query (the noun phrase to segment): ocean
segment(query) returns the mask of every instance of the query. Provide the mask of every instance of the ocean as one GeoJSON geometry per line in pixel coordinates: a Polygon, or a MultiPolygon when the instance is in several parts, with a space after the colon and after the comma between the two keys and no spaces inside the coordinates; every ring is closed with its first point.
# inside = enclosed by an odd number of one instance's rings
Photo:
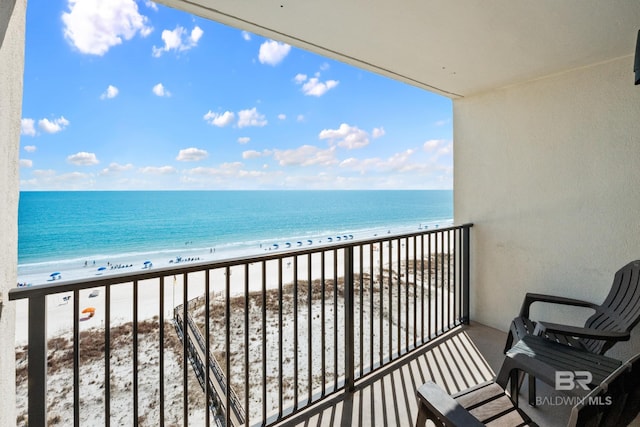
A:
{"type": "Polygon", "coordinates": [[[368,191],[151,191],[21,192],[19,207],[18,271],[19,281],[26,283],[45,281],[53,271],[75,271],[76,276],[83,268],[118,263],[141,265],[146,261],[161,264],[178,256],[206,260],[260,253],[264,251],[284,249],[286,244],[301,241],[306,245],[327,242],[330,236],[352,235],[356,238],[366,238],[381,233],[397,233],[451,224],[453,216],[453,192],[449,190],[416,190],[398,191],[372,190],[368,191]]]}

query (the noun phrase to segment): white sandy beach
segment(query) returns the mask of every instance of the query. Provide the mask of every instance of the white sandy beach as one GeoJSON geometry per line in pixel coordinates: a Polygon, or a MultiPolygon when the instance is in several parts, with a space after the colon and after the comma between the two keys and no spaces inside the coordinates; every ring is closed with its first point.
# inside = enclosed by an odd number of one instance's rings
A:
{"type": "MultiPolygon", "coordinates": [[[[231,267],[229,294],[242,297],[247,287],[250,293],[278,287],[280,273],[284,284],[292,283],[297,261],[298,279],[302,281],[309,279],[307,264],[311,262],[311,281],[322,277],[321,255],[299,256],[296,262],[292,257],[283,258],[281,274],[278,261],[269,261],[264,264],[266,273],[263,277],[263,264],[259,262],[248,265],[248,278],[244,266],[231,267]]],[[[184,275],[165,277],[163,308],[159,304],[160,279],[149,279],[138,283],[138,321],[156,321],[162,311],[166,320],[171,320],[174,307],[183,303],[184,275]]],[[[298,379],[300,398],[308,393],[308,352],[322,348],[320,303],[314,301],[311,309],[302,303],[299,307],[298,322],[299,346],[297,350],[300,375],[298,379]],[[311,312],[312,348],[307,347],[308,317],[311,312]]],[[[253,419],[261,413],[262,393],[261,375],[262,370],[261,309],[251,305],[249,333],[252,338],[249,349],[250,415],[253,419]]],[[[47,298],[47,333],[49,337],[70,337],[73,325],[73,293],[61,293],[47,298]]],[[[104,364],[94,362],[81,368],[83,381],[81,413],[92,414],[94,405],[100,406],[103,402],[104,364]],[[92,378],[93,383],[85,384],[87,378],[92,378]]],[[[278,336],[277,313],[269,312],[267,332],[268,404],[269,412],[277,408],[279,396],[273,382],[278,372],[278,336]]],[[[111,286],[109,327],[114,328],[133,320],[133,286],[130,282],[111,286]]],[[[80,322],[80,331],[102,331],[105,325],[105,287],[80,291],[80,310],[90,307],[95,308],[95,315],[80,322]]],[[[130,348],[112,348],[111,365],[111,394],[115,397],[124,383],[123,396],[128,396],[133,367],[130,358],[130,348]]],[[[344,310],[340,303],[334,308],[328,301],[324,312],[327,359],[333,363],[333,341],[337,338],[339,354],[344,353],[343,336],[344,310]],[[335,332],[333,320],[336,315],[338,328],[335,332]]],[[[380,320],[379,298],[374,295],[374,307],[369,306],[369,291],[366,287],[362,313],[363,345],[366,355],[370,346],[369,335],[374,337],[374,354],[380,353],[379,320],[375,320],[373,332],[368,329],[370,316],[380,320]]],[[[182,388],[181,352],[166,351],[166,400],[182,402],[179,392],[182,388]]],[[[293,309],[290,298],[283,308],[283,351],[288,355],[283,367],[283,376],[288,382],[293,380],[293,309]]],[[[234,336],[231,349],[232,383],[244,403],[244,341],[234,336]]],[[[157,417],[157,380],[140,383],[140,408],[144,408],[150,426],[157,417]]],[[[363,251],[361,261],[359,250],[354,255],[356,269],[376,277],[380,272],[380,248],[367,246],[363,251]]],[[[395,285],[406,269],[405,261],[414,257],[413,241],[409,239],[406,246],[391,247],[391,261],[395,285]]],[[[49,376],[50,393],[71,395],[72,372],[65,368],[49,376]]],[[[214,301],[223,304],[227,281],[225,268],[208,271],[214,301]]],[[[157,369],[157,339],[140,344],[140,361],[147,373],[157,369]]],[[[24,346],[27,338],[27,301],[17,301],[16,346],[24,346]]],[[[405,330],[418,325],[400,325],[400,335],[396,323],[384,319],[383,331],[391,330],[390,336],[382,338],[383,354],[391,339],[392,349],[398,348],[398,338],[403,343],[405,330]]],[[[327,252],[325,259],[325,280],[343,277],[344,263],[343,252],[338,250],[335,262],[337,269],[334,274],[333,252],[327,252]]],[[[205,272],[188,274],[187,301],[205,294],[205,272]]],[[[68,397],[51,403],[50,413],[64,420],[71,414],[68,397]]],[[[117,399],[112,396],[112,414],[130,413],[130,398],[117,399]]],[[[194,407],[203,408],[203,394],[194,376],[189,387],[194,394],[194,407]]],[[[319,388],[320,358],[314,356],[311,369],[314,394],[319,388]]],[[[244,331],[244,314],[233,312],[231,331],[244,331]]],[[[382,247],[382,270],[389,269],[389,248],[382,247]]],[[[224,340],[212,339],[212,353],[221,353],[224,340]]],[[[432,241],[432,254],[447,252],[449,248],[432,241]]],[[[290,386],[282,398],[292,404],[293,392],[290,386]]],[[[344,357],[339,355],[336,373],[341,377],[344,357]]],[[[397,309],[405,316],[404,290],[397,309]]],[[[388,287],[382,286],[385,307],[390,296],[388,287]]],[[[418,270],[418,277],[410,272],[408,282],[418,282],[420,275],[418,270]]],[[[19,401],[26,400],[24,386],[19,391],[19,401]]],[[[181,418],[182,405],[178,405],[175,417],[181,418]]],[[[203,416],[203,409],[194,410],[194,417],[203,416]]],[[[441,306],[441,300],[432,301],[432,307],[441,306]]],[[[391,295],[397,302],[397,290],[392,289],[391,295]]],[[[218,328],[215,337],[224,336],[218,328]]],[[[420,319],[422,307],[416,307],[420,319]]],[[[212,316],[212,325],[220,321],[212,316]]],[[[24,404],[19,403],[19,412],[24,409],[24,404]]],[[[356,354],[360,352],[358,338],[356,354]]],[[[364,364],[372,362],[367,356],[364,364]]],[[[95,412],[99,413],[104,410],[96,408],[95,412]]],[[[416,248],[420,259],[420,249],[416,248]]]]}

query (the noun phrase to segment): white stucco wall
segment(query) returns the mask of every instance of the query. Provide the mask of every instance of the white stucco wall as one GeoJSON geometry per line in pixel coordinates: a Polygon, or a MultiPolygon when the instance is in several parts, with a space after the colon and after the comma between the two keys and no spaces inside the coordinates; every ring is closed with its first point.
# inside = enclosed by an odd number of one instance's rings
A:
{"type": "Polygon", "coordinates": [[[15,352],[14,348],[15,318],[15,303],[7,301],[7,292],[17,283],[17,217],[19,190],[18,156],[19,150],[24,52],[24,40],[26,0],[0,0],[0,237],[0,292],[4,301],[0,318],[0,426],[12,426],[16,424],[15,399],[15,352]]]}
{"type": "MultiPolygon", "coordinates": [[[[477,96],[454,101],[454,132],[455,148],[454,199],[456,223],[472,222],[472,319],[505,330],[519,310],[524,293],[528,291],[558,294],[601,303],[610,287],[614,272],[631,260],[640,259],[640,86],[633,86],[633,57],[620,59],[477,96]]],[[[585,320],[563,309],[548,314],[579,324],[585,320]]],[[[631,343],[620,349],[627,353],[633,350],[640,351],[640,334],[636,331],[631,343]]]]}

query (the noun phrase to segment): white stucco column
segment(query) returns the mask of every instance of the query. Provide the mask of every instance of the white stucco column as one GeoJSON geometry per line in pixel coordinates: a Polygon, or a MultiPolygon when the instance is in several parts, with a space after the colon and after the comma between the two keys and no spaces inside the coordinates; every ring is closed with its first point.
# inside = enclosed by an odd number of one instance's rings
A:
{"type": "Polygon", "coordinates": [[[14,426],[16,422],[15,383],[15,351],[14,347],[15,323],[15,303],[7,301],[8,290],[17,284],[17,221],[19,190],[19,166],[18,162],[20,135],[20,124],[22,104],[26,7],[26,0],[0,0],[0,237],[0,291],[2,302],[0,317],[0,397],[0,426],[14,426]]]}

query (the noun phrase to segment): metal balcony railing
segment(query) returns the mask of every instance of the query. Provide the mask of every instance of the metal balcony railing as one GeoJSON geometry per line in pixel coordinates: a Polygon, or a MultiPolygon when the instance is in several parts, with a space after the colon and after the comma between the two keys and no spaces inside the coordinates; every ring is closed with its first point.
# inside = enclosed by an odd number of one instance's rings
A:
{"type": "Polygon", "coordinates": [[[272,248],[263,255],[208,262],[181,263],[170,268],[149,269],[133,274],[111,274],[85,280],[68,281],[11,290],[8,299],[28,301],[28,347],[26,351],[28,382],[28,425],[47,425],[50,401],[47,375],[54,359],[63,357],[71,362],[66,420],[80,426],[87,410],[83,395],[89,365],[98,363],[101,374],[90,380],[102,389],[99,414],[91,416],[92,424],[110,425],[116,414],[112,400],[121,395],[121,384],[126,383],[127,414],[135,424],[162,425],[176,423],[168,417],[168,409],[182,406],[178,421],[188,426],[191,419],[205,425],[270,425],[330,396],[352,393],[357,382],[454,327],[469,321],[470,224],[399,235],[387,235],[359,241],[344,235],[325,245],[300,245],[299,249],[272,248]],[[69,315],[69,344],[48,348],[60,330],[47,334],[49,304],[62,298],[73,303],[69,315]],[[89,293],[104,306],[101,325],[81,321],[81,302],[89,293]],[[173,373],[166,363],[176,355],[181,371],[180,391],[181,401],[169,397],[169,375],[173,373]],[[121,346],[126,345],[131,367],[124,375],[115,365],[121,346]],[[86,359],[88,333],[99,337],[98,358],[86,359]],[[114,313],[122,311],[122,292],[131,311],[127,322],[114,313]],[[179,345],[170,346],[171,335],[179,337],[179,345]],[[121,332],[124,323],[130,324],[130,332],[121,332]],[[189,380],[194,374],[198,381],[195,388],[189,380]],[[143,394],[153,402],[141,404],[143,394]]]}

